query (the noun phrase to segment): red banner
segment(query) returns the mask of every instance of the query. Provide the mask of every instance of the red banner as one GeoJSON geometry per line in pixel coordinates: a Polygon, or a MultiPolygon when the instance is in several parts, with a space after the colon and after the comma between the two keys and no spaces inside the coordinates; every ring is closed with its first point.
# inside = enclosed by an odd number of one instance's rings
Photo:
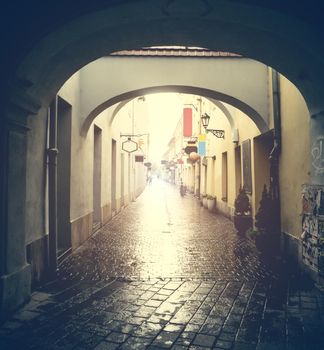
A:
{"type": "Polygon", "coordinates": [[[183,136],[186,137],[191,137],[192,135],[192,109],[190,108],[184,108],[183,111],[183,136]]]}

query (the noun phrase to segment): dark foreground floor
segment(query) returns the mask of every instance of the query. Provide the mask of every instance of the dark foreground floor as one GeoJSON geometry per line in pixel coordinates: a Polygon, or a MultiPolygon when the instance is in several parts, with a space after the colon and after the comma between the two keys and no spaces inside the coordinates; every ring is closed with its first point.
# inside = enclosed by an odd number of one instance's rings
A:
{"type": "Polygon", "coordinates": [[[324,296],[312,284],[290,268],[281,260],[264,261],[250,241],[236,234],[230,221],[201,208],[197,200],[190,196],[181,199],[176,189],[162,183],[157,183],[147,189],[138,200],[130,205],[72,256],[63,263],[59,278],[36,291],[33,295],[31,301],[0,328],[0,349],[235,349],[324,349],[324,296]]]}

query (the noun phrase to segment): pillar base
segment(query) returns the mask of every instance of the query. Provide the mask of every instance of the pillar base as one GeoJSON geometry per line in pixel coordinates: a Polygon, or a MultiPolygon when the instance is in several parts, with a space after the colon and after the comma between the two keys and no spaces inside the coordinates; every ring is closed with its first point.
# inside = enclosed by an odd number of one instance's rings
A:
{"type": "Polygon", "coordinates": [[[316,279],[315,285],[323,294],[324,292],[324,277],[320,276],[318,276],[317,281],[316,279]]]}
{"type": "Polygon", "coordinates": [[[27,264],[21,268],[21,269],[10,274],[1,276],[0,279],[0,321],[4,320],[13,312],[20,306],[30,299],[31,292],[31,266],[27,264]]]}

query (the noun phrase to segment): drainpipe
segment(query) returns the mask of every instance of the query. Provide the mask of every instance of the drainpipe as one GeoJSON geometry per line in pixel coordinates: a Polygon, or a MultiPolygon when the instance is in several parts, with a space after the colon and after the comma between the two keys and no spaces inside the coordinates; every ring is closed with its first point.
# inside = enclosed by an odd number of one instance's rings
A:
{"type": "Polygon", "coordinates": [[[49,110],[49,147],[47,151],[48,156],[49,192],[48,196],[49,206],[49,270],[51,278],[56,277],[58,269],[57,256],[57,156],[58,152],[57,145],[57,96],[52,103],[49,110]]]}
{"type": "Polygon", "coordinates": [[[276,148],[280,148],[278,150],[280,153],[281,141],[281,123],[280,102],[280,83],[279,76],[278,72],[273,69],[272,70],[272,80],[273,100],[273,104],[274,126],[274,144],[276,148]]]}
{"type": "Polygon", "coordinates": [[[280,83],[279,76],[278,72],[272,69],[272,81],[273,103],[274,133],[273,131],[274,141],[274,146],[270,153],[270,186],[269,190],[271,198],[275,201],[276,216],[277,220],[276,227],[277,225],[278,232],[280,232],[280,226],[281,221],[280,216],[280,201],[279,178],[279,157],[281,149],[281,122],[280,99],[280,83]]]}

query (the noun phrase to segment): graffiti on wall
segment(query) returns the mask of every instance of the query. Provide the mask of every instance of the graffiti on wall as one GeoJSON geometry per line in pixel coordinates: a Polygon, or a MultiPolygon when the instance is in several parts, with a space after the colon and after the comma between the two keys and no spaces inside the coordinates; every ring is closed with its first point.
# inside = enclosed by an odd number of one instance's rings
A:
{"type": "Polygon", "coordinates": [[[324,275],[324,186],[304,185],[302,191],[302,232],[301,236],[302,242],[302,259],[305,264],[314,270],[324,275]]]}
{"type": "Polygon", "coordinates": [[[324,136],[319,136],[314,142],[312,146],[311,154],[312,156],[312,164],[315,170],[315,174],[317,175],[324,174],[324,136]]]}

